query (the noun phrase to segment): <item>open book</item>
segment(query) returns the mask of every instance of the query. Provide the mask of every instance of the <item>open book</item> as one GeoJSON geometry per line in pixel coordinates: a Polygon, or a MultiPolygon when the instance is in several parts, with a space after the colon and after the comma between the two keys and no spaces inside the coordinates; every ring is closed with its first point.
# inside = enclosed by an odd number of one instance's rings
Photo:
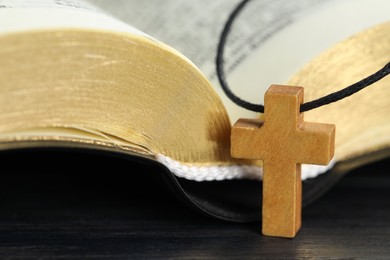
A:
{"type": "MultiPolygon", "coordinates": [[[[230,158],[230,127],[240,117],[259,117],[236,106],[225,97],[216,79],[214,62],[219,34],[228,15],[238,1],[127,1],[91,0],[87,2],[72,0],[41,0],[37,1],[17,0],[0,0],[0,150],[42,148],[46,147],[86,149],[124,155],[134,159],[156,165],[186,201],[205,212],[224,219],[239,221],[259,220],[261,215],[261,163],[230,158]]],[[[388,13],[390,0],[321,0],[311,1],[265,0],[251,2],[238,19],[228,40],[225,60],[229,84],[240,97],[255,103],[263,103],[263,93],[272,84],[287,84],[305,87],[305,100],[309,101],[349,85],[371,74],[388,62],[390,50],[390,26],[388,13]]],[[[305,121],[336,124],[336,148],[334,161],[326,167],[304,165],[302,171],[304,181],[303,204],[307,204],[344,174],[360,165],[390,156],[390,81],[388,77],[353,96],[336,103],[305,113],[305,121]]]]}

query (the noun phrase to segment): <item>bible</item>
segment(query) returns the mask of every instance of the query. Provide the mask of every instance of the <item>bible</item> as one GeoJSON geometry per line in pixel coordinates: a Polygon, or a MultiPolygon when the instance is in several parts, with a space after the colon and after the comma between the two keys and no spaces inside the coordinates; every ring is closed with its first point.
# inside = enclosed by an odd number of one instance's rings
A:
{"type": "MultiPolygon", "coordinates": [[[[163,1],[116,1],[92,0],[88,1],[64,0],[19,1],[1,0],[0,6],[0,150],[46,148],[67,149],[71,148],[119,155],[155,165],[183,199],[200,211],[223,219],[241,222],[259,220],[261,215],[261,192],[262,164],[258,161],[233,159],[230,154],[230,139],[231,125],[237,118],[262,116],[241,109],[226,98],[219,87],[214,66],[218,36],[229,13],[238,1],[163,1]]],[[[309,101],[349,85],[371,74],[388,62],[390,49],[390,25],[387,12],[390,2],[384,0],[368,1],[337,1],[327,0],[307,1],[268,0],[254,2],[243,12],[227,42],[226,61],[227,77],[235,93],[255,103],[262,103],[265,90],[272,84],[285,84],[305,87],[305,100],[309,101]]],[[[327,166],[302,165],[303,205],[312,201],[341,177],[356,167],[388,157],[390,153],[390,132],[389,79],[385,78],[373,86],[339,102],[305,113],[305,119],[311,122],[329,122],[337,125],[335,159],[327,166]]]]}

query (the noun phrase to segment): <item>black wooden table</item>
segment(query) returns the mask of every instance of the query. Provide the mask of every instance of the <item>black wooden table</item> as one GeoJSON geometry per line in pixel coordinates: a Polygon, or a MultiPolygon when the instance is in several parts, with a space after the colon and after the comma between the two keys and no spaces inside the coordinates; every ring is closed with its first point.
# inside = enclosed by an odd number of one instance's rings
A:
{"type": "Polygon", "coordinates": [[[236,258],[240,259],[259,258],[294,259],[298,258],[351,259],[377,259],[390,258],[390,160],[386,160],[364,168],[347,176],[325,195],[303,211],[303,227],[297,238],[292,240],[266,237],[260,236],[260,223],[242,224],[229,223],[199,215],[181,204],[153,175],[152,170],[145,169],[137,170],[119,160],[104,159],[88,155],[75,158],[52,158],[46,154],[22,154],[1,154],[0,211],[0,259],[40,258],[85,259],[190,258],[236,258]],[[49,166],[46,161],[56,162],[56,166],[49,166]],[[97,168],[104,173],[96,173],[97,168]]]}

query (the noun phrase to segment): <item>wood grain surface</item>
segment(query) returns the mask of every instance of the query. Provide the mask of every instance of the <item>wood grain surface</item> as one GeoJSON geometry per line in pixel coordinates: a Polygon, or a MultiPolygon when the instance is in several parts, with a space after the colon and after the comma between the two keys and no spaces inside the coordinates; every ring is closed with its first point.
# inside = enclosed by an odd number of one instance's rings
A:
{"type": "Polygon", "coordinates": [[[259,223],[236,224],[205,217],[194,213],[178,201],[161,183],[153,169],[130,167],[126,161],[89,155],[69,155],[27,154],[1,155],[0,162],[2,166],[0,188],[0,259],[143,259],[164,258],[187,259],[218,259],[222,258],[247,259],[390,259],[389,241],[390,237],[390,160],[383,161],[350,174],[319,200],[303,210],[303,227],[295,239],[285,239],[260,236],[259,223]],[[56,166],[48,166],[45,161],[55,162],[56,166]],[[104,173],[96,173],[98,168],[104,173]]]}

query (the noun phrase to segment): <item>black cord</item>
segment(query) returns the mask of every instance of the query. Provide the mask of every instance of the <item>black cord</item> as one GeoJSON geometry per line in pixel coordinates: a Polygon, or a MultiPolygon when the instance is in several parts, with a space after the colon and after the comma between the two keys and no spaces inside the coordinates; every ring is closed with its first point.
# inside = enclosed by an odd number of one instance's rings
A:
{"type": "MultiPolygon", "coordinates": [[[[244,0],[240,2],[229,16],[222,31],[218,45],[216,61],[216,65],[217,75],[221,86],[227,96],[237,105],[246,109],[256,112],[264,113],[264,105],[251,103],[240,98],[233,93],[227,83],[224,71],[224,62],[223,57],[225,44],[233,22],[238,15],[249,1],[250,0],[244,0]]],[[[390,74],[390,61],[383,68],[371,75],[358,82],[355,83],[338,91],[312,101],[302,104],[299,111],[303,112],[308,111],[340,100],[352,95],[378,81],[390,74]]]]}

